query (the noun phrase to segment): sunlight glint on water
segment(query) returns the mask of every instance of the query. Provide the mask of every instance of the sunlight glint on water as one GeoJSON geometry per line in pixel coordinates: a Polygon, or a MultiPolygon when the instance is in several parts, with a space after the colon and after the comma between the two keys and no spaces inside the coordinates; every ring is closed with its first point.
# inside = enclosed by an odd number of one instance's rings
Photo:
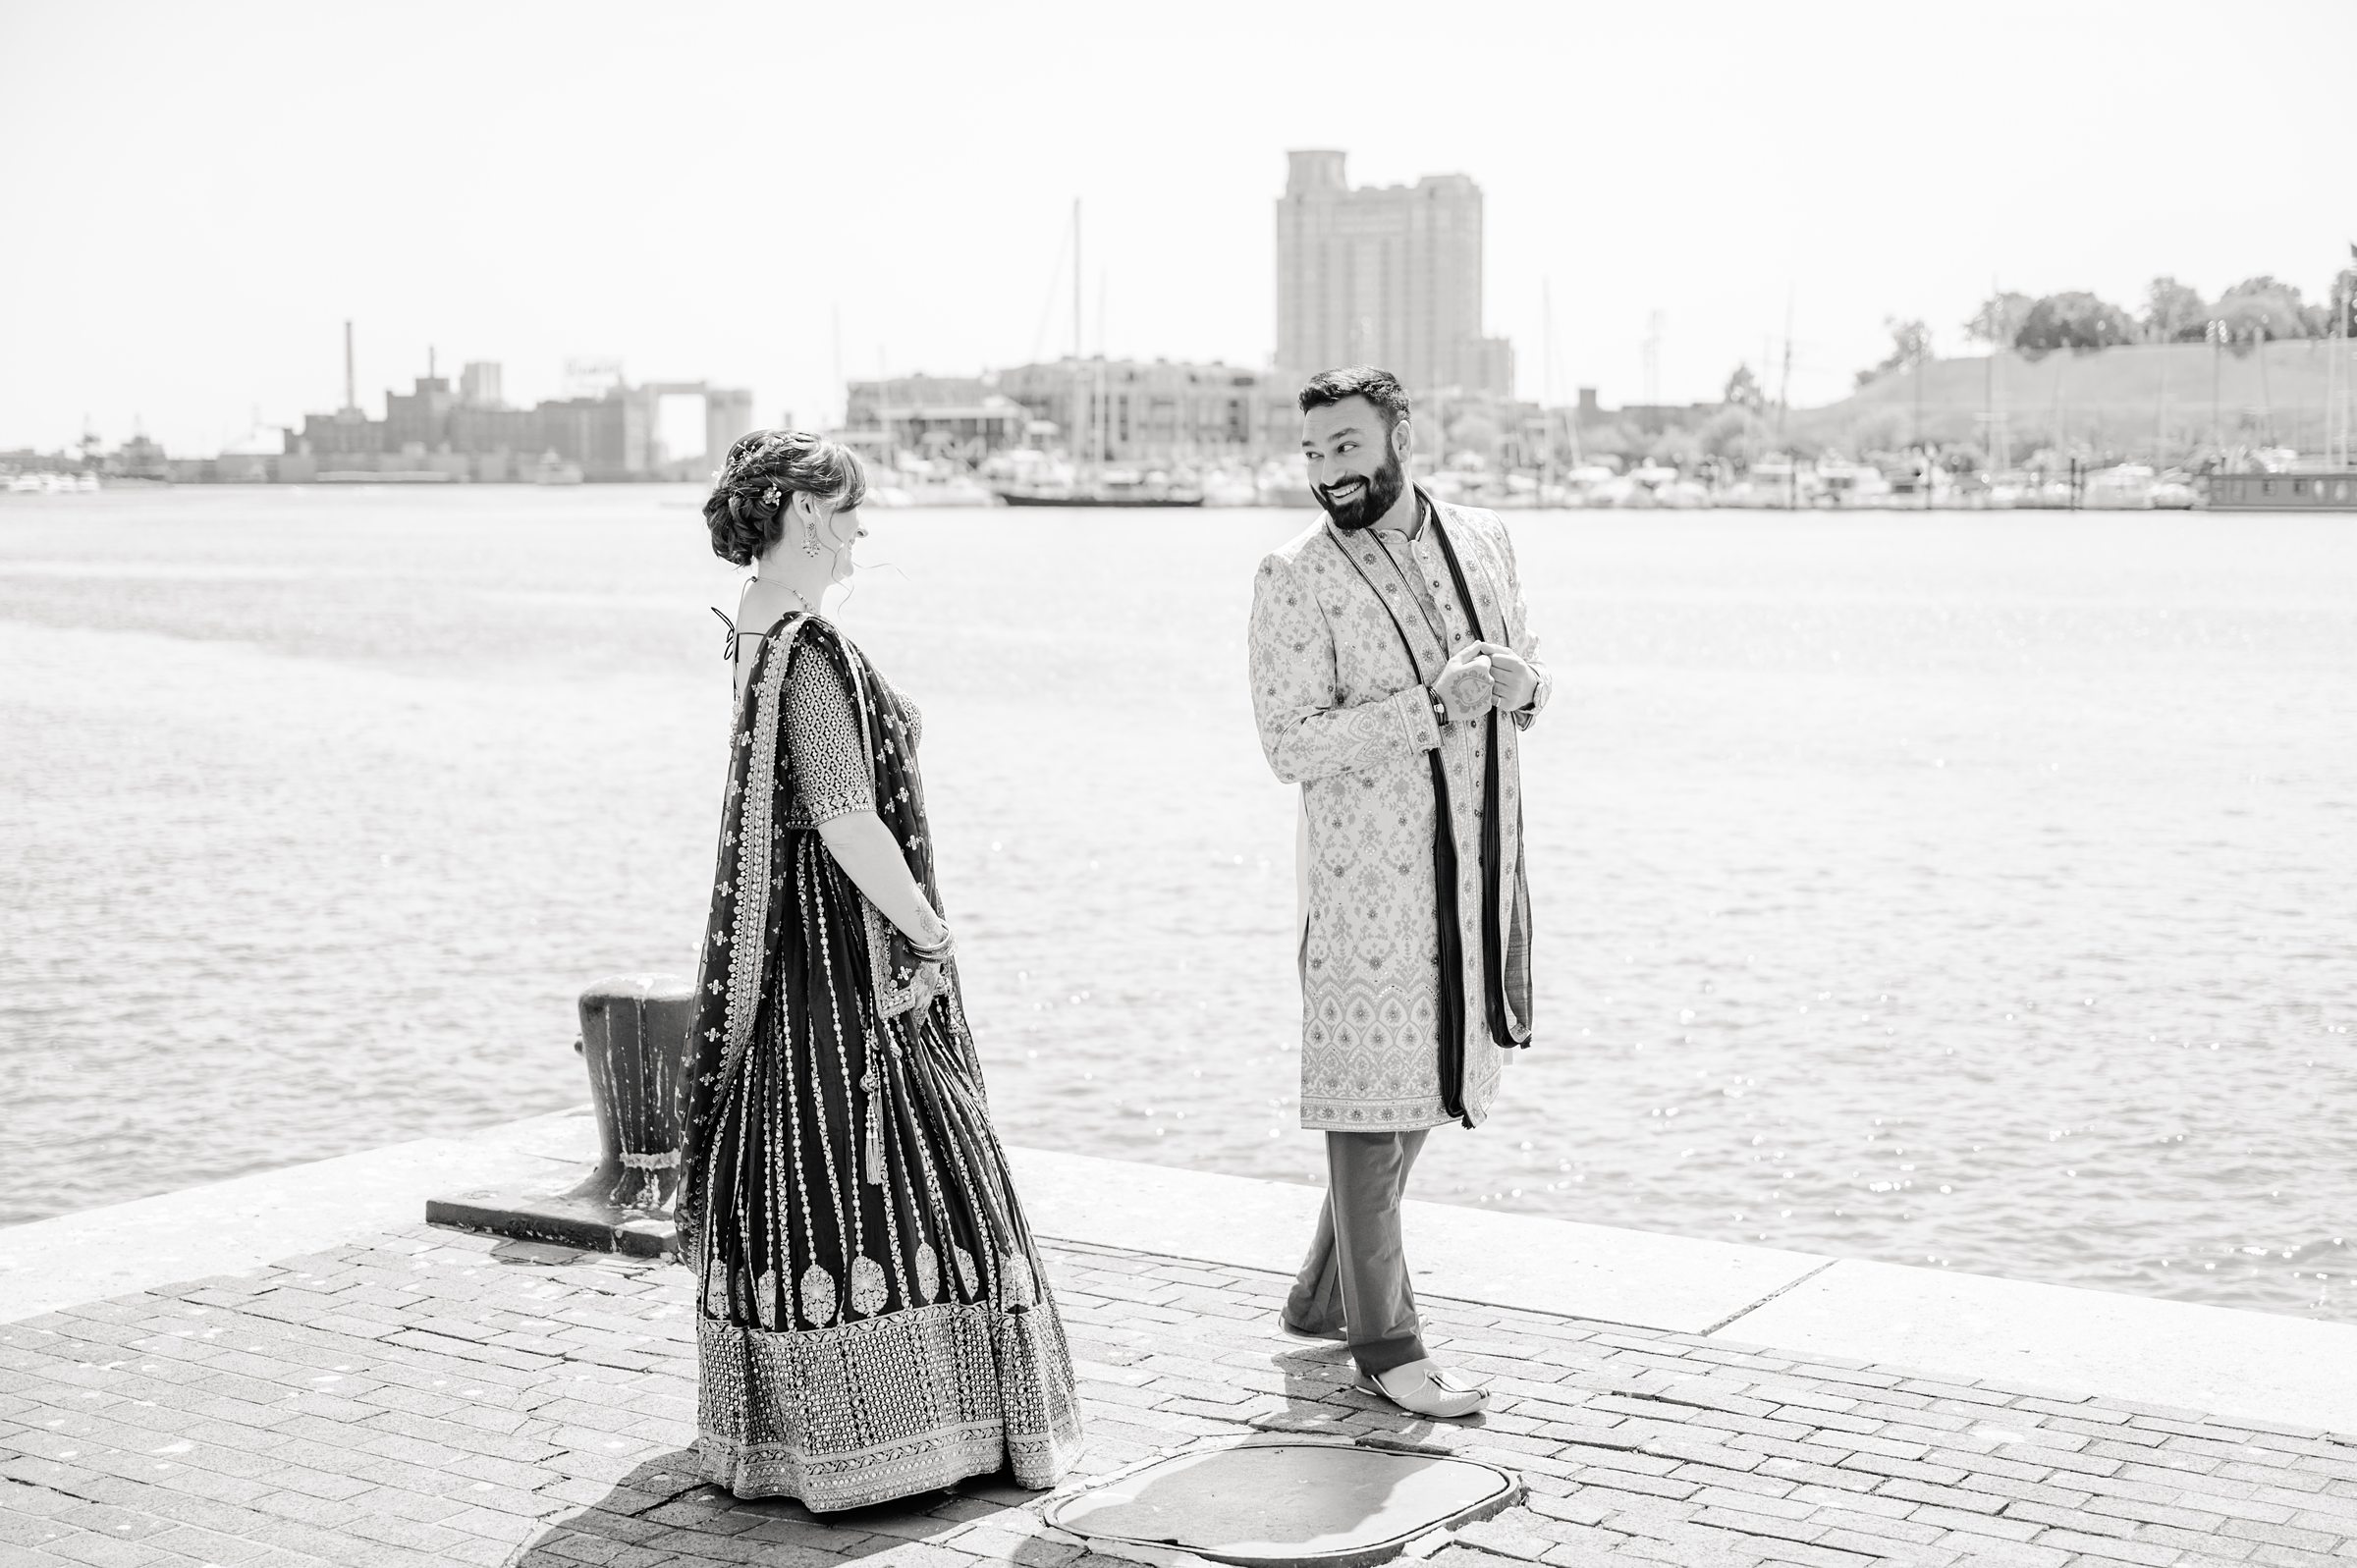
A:
{"type": "MultiPolygon", "coordinates": [[[[2357,877],[2357,518],[2114,514],[1810,516],[1576,514],[1509,518],[1561,694],[1526,751],[1542,1029],[1483,1130],[1434,1135],[1417,1193],[1616,1224],[2357,1320],[2357,969],[2349,924],[2357,877]]],[[[188,490],[0,502],[0,1045],[15,1071],[0,1117],[0,1222],[578,1103],[572,997],[602,973],[691,965],[709,878],[728,715],[712,604],[732,594],[684,489],[188,490]]],[[[1294,1120],[1290,801],[1257,755],[1241,676],[1243,614],[1256,556],[1308,519],[1266,512],[1109,515],[870,513],[875,559],[843,622],[927,713],[925,770],[997,1115],[1008,1141],[1306,1180],[1322,1162],[1294,1120]]]]}

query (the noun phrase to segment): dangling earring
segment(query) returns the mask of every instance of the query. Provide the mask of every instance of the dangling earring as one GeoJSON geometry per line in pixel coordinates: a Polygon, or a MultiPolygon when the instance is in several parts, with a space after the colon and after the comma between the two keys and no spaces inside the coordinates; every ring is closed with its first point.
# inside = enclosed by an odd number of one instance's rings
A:
{"type": "Polygon", "coordinates": [[[816,533],[814,520],[805,516],[805,536],[802,547],[806,556],[814,561],[820,554],[816,533]]]}

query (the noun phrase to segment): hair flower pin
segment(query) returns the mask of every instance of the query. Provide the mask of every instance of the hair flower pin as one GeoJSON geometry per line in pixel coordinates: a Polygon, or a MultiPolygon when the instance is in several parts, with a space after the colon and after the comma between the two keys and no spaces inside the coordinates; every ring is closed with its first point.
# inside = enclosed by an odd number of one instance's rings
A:
{"type": "Polygon", "coordinates": [[[764,507],[774,509],[782,503],[783,495],[781,486],[774,482],[766,488],[761,497],[761,503],[764,507]]]}

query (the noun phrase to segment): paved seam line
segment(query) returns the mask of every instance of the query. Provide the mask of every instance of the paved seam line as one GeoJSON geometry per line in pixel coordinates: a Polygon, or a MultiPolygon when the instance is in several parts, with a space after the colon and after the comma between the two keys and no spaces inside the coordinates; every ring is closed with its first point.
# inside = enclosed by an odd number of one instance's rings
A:
{"type": "MultiPolygon", "coordinates": [[[[1537,1308],[1466,1294],[1420,1293],[1418,1299],[1560,1317],[1582,1325],[1634,1329],[1653,1334],[1684,1333],[1688,1330],[1664,1327],[1661,1324],[1609,1318],[1560,1309],[1537,1308]]],[[[1154,1253],[1149,1256],[1270,1277],[1288,1284],[1295,1276],[1294,1271],[1185,1253],[1154,1253]]],[[[1062,1236],[1035,1228],[1035,1238],[1094,1252],[1136,1256],[1138,1251],[1118,1244],[1062,1236]]],[[[1745,1307],[1727,1319],[1696,1332],[1705,1336],[1842,1260],[1827,1259],[1806,1275],[1745,1307]]]]}
{"type": "MultiPolygon", "coordinates": [[[[107,1506],[104,1499],[74,1490],[69,1487],[49,1483],[27,1481],[17,1477],[7,1476],[0,1479],[11,1486],[22,1486],[30,1490],[50,1492],[96,1506],[107,1506]]],[[[18,1450],[21,1457],[38,1460],[40,1456],[32,1454],[27,1450],[18,1450]]],[[[63,1467],[63,1461],[47,1460],[45,1462],[63,1467]]]]}
{"type": "Polygon", "coordinates": [[[1742,1318],[1822,1273],[1841,1260],[1829,1259],[1812,1270],[1738,1310],[1734,1313],[1702,1330],[1702,1337],[1711,1336],[1742,1318]]]}

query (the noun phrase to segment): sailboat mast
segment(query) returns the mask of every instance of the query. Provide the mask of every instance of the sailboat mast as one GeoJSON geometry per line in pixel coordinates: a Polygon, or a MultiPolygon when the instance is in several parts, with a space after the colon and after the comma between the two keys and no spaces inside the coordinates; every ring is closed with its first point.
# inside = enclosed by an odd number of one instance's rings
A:
{"type": "Polygon", "coordinates": [[[1795,289],[1788,285],[1781,361],[1777,402],[1776,433],[1779,447],[1783,446],[1786,414],[1789,406],[1789,384],[1792,356],[1792,337],[1795,289]]]}
{"type": "Polygon", "coordinates": [[[1083,270],[1081,199],[1075,196],[1072,205],[1072,243],[1073,260],[1071,290],[1072,319],[1072,351],[1074,365],[1073,405],[1069,430],[1080,450],[1076,456],[1081,462],[1088,460],[1088,445],[1093,443],[1094,408],[1087,410],[1091,427],[1088,438],[1080,438],[1082,404],[1085,393],[1083,323],[1083,270]]]}
{"type": "Polygon", "coordinates": [[[1542,404],[1553,404],[1555,397],[1554,356],[1551,294],[1551,278],[1542,278],[1543,358],[1543,379],[1542,404]]]}

